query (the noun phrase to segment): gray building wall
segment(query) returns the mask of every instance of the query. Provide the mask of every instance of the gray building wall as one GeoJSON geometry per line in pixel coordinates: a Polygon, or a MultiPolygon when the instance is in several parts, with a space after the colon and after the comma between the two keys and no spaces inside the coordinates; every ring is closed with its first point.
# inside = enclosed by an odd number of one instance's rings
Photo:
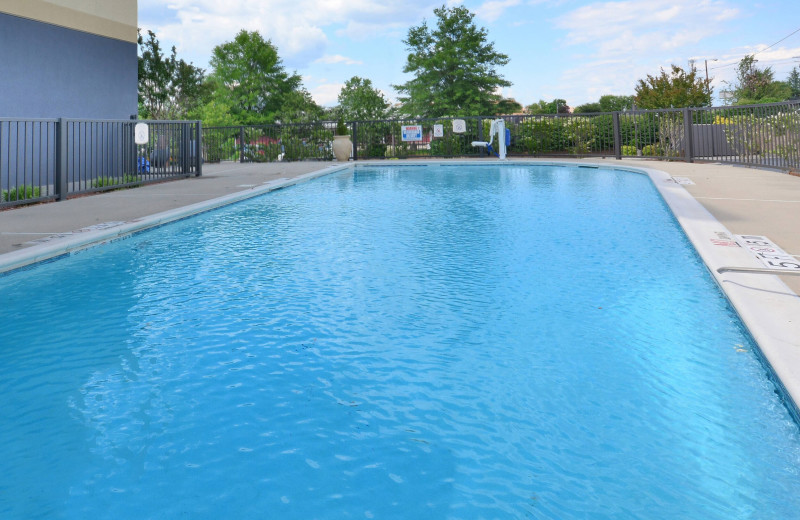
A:
{"type": "Polygon", "coordinates": [[[0,117],[31,118],[53,118],[58,117],[108,119],[127,119],[137,112],[137,45],[131,42],[49,24],[0,12],[0,117]]]}

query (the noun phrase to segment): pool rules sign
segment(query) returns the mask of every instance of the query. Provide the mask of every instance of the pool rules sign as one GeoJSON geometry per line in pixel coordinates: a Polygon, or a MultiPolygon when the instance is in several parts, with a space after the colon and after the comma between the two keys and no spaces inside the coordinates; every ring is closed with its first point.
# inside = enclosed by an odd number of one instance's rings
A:
{"type": "Polygon", "coordinates": [[[401,125],[402,137],[402,141],[407,142],[418,141],[422,141],[422,125],[401,125]]]}

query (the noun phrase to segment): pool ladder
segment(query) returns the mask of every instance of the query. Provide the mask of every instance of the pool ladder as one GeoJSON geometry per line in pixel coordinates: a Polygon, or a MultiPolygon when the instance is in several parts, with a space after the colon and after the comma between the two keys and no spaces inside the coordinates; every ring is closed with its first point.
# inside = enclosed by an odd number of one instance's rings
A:
{"type": "Polygon", "coordinates": [[[796,276],[800,275],[800,269],[777,269],[759,268],[745,267],[724,266],[715,270],[720,274],[727,272],[733,272],[757,274],[786,275],[792,275],[796,276]]]}

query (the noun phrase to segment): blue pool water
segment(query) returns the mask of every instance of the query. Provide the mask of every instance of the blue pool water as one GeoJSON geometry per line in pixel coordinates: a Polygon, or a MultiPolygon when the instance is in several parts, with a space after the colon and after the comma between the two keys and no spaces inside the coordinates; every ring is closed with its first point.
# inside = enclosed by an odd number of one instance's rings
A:
{"type": "Polygon", "coordinates": [[[755,347],[646,176],[628,172],[552,166],[463,166],[355,168],[0,278],[0,518],[115,519],[229,518],[322,519],[366,518],[709,519],[783,519],[800,517],[800,434],[754,351],[755,347]]]}

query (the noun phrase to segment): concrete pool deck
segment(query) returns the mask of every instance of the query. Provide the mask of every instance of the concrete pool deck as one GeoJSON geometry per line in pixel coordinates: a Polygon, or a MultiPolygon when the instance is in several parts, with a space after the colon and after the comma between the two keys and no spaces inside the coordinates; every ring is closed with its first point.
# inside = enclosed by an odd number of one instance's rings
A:
{"type": "MultiPolygon", "coordinates": [[[[649,175],[670,206],[689,237],[756,340],[763,353],[796,405],[800,403],[800,296],[800,276],[777,276],[764,274],[714,272],[719,266],[759,267],[759,263],[747,250],[726,243],[724,234],[765,236],[800,261],[800,177],[774,171],[713,164],[610,159],[520,160],[511,157],[510,162],[543,163],[568,163],[640,170],[649,175]],[[677,185],[672,178],[686,178],[695,184],[677,185]]],[[[80,197],[61,202],[33,205],[0,211],[0,272],[6,271],[163,223],[344,168],[352,164],[301,162],[280,163],[204,165],[203,176],[80,197]]],[[[380,165],[409,164],[413,161],[379,161],[380,165]]],[[[454,161],[426,160],[431,163],[454,161]]]]}

